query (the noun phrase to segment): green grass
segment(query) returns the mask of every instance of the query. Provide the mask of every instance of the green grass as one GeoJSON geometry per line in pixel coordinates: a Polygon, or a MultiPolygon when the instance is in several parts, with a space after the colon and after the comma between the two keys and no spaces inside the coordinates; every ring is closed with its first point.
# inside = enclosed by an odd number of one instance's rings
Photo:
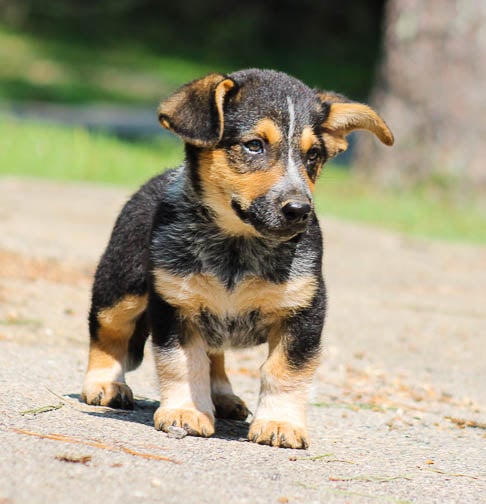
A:
{"type": "Polygon", "coordinates": [[[73,129],[50,125],[0,121],[0,174],[25,175],[53,179],[98,182],[136,187],[149,178],[169,167],[176,167],[183,159],[183,149],[180,141],[166,134],[159,141],[130,143],[107,135],[91,133],[81,128],[73,129]]]}
{"type": "Polygon", "coordinates": [[[346,170],[331,168],[325,169],[317,186],[315,195],[317,210],[324,214],[333,215],[349,220],[378,225],[385,228],[396,230],[413,235],[453,241],[462,241],[481,244],[486,242],[486,214],[485,207],[480,205],[478,196],[459,194],[451,187],[445,187],[433,181],[404,190],[383,189],[372,185],[346,170]]]}
{"type": "MultiPolygon", "coordinates": [[[[69,129],[56,126],[0,121],[0,175],[26,175],[61,180],[100,182],[135,188],[150,177],[168,167],[177,166],[183,158],[182,143],[168,135],[162,135],[158,141],[130,143],[107,135],[90,133],[82,129],[69,129]]],[[[451,197],[448,188],[442,188],[432,184],[400,192],[380,190],[360,180],[348,170],[330,164],[324,170],[316,189],[316,207],[321,214],[337,216],[349,220],[369,223],[415,235],[475,243],[486,243],[486,216],[473,199],[463,202],[451,197]]]]}

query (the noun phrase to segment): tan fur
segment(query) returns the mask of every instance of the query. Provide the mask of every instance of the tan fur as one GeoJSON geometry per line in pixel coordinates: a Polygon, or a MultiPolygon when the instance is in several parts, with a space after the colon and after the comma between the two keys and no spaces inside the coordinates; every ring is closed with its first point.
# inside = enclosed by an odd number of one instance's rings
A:
{"type": "Polygon", "coordinates": [[[204,191],[203,199],[215,214],[215,218],[220,228],[230,236],[238,236],[257,237],[261,234],[252,226],[242,221],[235,213],[231,206],[231,195],[226,192],[223,187],[214,186],[202,177],[202,184],[204,191]]]}
{"type": "MultiPolygon", "coordinates": [[[[301,138],[301,151],[305,154],[314,146],[319,145],[318,139],[314,133],[313,129],[309,125],[303,129],[303,132],[301,138]]],[[[318,169],[315,176],[314,180],[308,175],[307,170],[303,169],[305,179],[312,194],[315,188],[315,183],[319,175],[322,168],[322,164],[318,169]]]]}
{"type": "Polygon", "coordinates": [[[309,444],[306,426],[306,405],[313,376],[318,363],[317,357],[307,363],[305,367],[297,369],[291,367],[285,354],[285,335],[276,328],[269,337],[269,356],[261,370],[261,387],[258,407],[248,435],[249,439],[257,443],[292,448],[306,448],[309,444]]]}
{"type": "Polygon", "coordinates": [[[232,387],[228,377],[225,371],[224,356],[223,352],[209,354],[210,362],[211,395],[215,408],[217,418],[228,418],[240,420],[245,420],[249,414],[249,410],[243,400],[233,393],[232,387]]]}
{"type": "Polygon", "coordinates": [[[212,381],[224,383],[230,383],[225,370],[225,359],[223,351],[218,353],[212,353],[209,355],[210,361],[210,376],[212,381]]]}
{"type": "Polygon", "coordinates": [[[159,105],[158,112],[160,124],[165,128],[179,133],[184,136],[181,132],[187,127],[183,120],[188,120],[187,110],[188,98],[194,99],[195,95],[201,100],[214,100],[218,114],[219,121],[218,130],[216,137],[210,141],[191,136],[191,143],[205,148],[209,144],[213,145],[221,139],[224,129],[224,118],[223,109],[225,95],[236,85],[233,81],[218,73],[212,73],[201,79],[189,83],[182,87],[159,105]]]}
{"type": "MultiPolygon", "coordinates": [[[[315,181],[312,180],[306,172],[305,174],[305,179],[308,185],[311,192],[312,193],[314,193],[315,187],[315,181]]],[[[321,169],[322,168],[319,168],[316,174],[316,181],[319,176],[321,169]]]]}
{"type": "Polygon", "coordinates": [[[181,277],[173,274],[163,269],[155,269],[154,274],[156,291],[170,304],[179,308],[185,317],[195,317],[203,308],[219,316],[231,315],[235,316],[257,310],[264,314],[274,314],[283,315],[309,306],[317,289],[317,282],[315,277],[299,277],[280,284],[273,283],[256,276],[250,276],[239,282],[232,291],[228,291],[215,276],[208,274],[192,274],[181,277]]]}
{"type": "MultiPolygon", "coordinates": [[[[170,96],[161,103],[158,108],[158,114],[168,116],[169,118],[175,116],[180,109],[186,105],[188,93],[192,91],[202,96],[210,97],[213,92],[213,88],[220,82],[224,80],[224,75],[216,73],[211,73],[202,78],[184,85],[175,93],[170,96]]],[[[162,125],[165,127],[170,127],[170,122],[167,120],[168,126],[162,125]]]]}
{"type": "Polygon", "coordinates": [[[258,122],[254,130],[255,134],[260,137],[266,140],[271,144],[278,144],[282,139],[282,133],[279,128],[274,121],[268,118],[264,118],[258,122]]]}
{"type": "Polygon", "coordinates": [[[332,158],[343,152],[347,150],[348,146],[347,140],[343,137],[327,133],[323,133],[323,139],[326,146],[327,153],[329,158],[332,158]]]}
{"type": "Polygon", "coordinates": [[[124,372],[127,366],[128,344],[134,330],[137,317],[145,310],[147,303],[147,295],[142,296],[128,295],[112,307],[101,310],[97,316],[100,326],[97,340],[91,340],[89,354],[88,367],[83,386],[82,397],[87,403],[106,405],[116,397],[127,397],[133,403],[133,396],[131,391],[124,381],[124,372]]]}
{"type": "Polygon", "coordinates": [[[171,409],[167,409],[160,407],[154,412],[154,425],[157,430],[168,432],[170,427],[177,427],[186,430],[189,435],[196,436],[209,437],[213,435],[215,431],[214,424],[214,416],[201,412],[195,409],[185,409],[181,408],[171,409]]]}
{"type": "Polygon", "coordinates": [[[214,93],[216,106],[217,108],[219,120],[219,133],[218,140],[221,140],[223,134],[224,128],[224,119],[223,108],[225,95],[236,85],[231,79],[225,79],[217,85],[214,93]]]}
{"type": "Polygon", "coordinates": [[[270,334],[268,343],[269,347],[269,356],[263,367],[262,371],[267,375],[274,377],[279,381],[279,390],[283,392],[291,392],[300,387],[300,381],[308,382],[313,376],[317,362],[310,361],[307,367],[295,369],[290,366],[284,350],[285,344],[285,336],[281,333],[281,328],[277,326],[270,334]]]}
{"type": "Polygon", "coordinates": [[[113,400],[118,400],[119,404],[123,404],[127,407],[131,409],[129,405],[133,403],[134,400],[132,391],[124,382],[112,381],[110,378],[103,381],[97,381],[91,380],[87,377],[83,385],[83,389],[81,395],[82,400],[88,404],[91,404],[103,406],[109,406],[113,400]]]}
{"type": "Polygon", "coordinates": [[[98,336],[101,340],[127,340],[132,336],[136,320],[146,308],[148,297],[147,295],[138,296],[134,295],[127,295],[112,307],[103,309],[98,313],[97,318],[100,325],[98,336]]]}
{"type": "Polygon", "coordinates": [[[88,371],[95,369],[111,367],[114,361],[122,363],[127,355],[128,343],[134,331],[137,317],[145,310],[147,303],[147,295],[140,296],[128,295],[112,307],[103,309],[98,313],[97,318],[100,325],[98,332],[98,340],[91,341],[89,358],[88,371]]]}
{"type": "Polygon", "coordinates": [[[116,341],[117,340],[108,342],[92,341],[90,344],[88,367],[88,372],[97,369],[112,367],[115,362],[123,362],[127,353],[128,347],[128,340],[122,340],[116,341]]]}
{"type": "Polygon", "coordinates": [[[347,149],[348,143],[345,137],[354,130],[359,129],[367,130],[373,133],[379,138],[381,142],[387,145],[392,145],[394,141],[393,135],[388,127],[381,117],[370,107],[366,105],[358,103],[331,103],[329,114],[323,125],[324,129],[323,137],[330,158],[347,149]]]}
{"type": "Polygon", "coordinates": [[[249,440],[257,443],[276,447],[298,449],[302,448],[306,449],[309,445],[309,438],[307,430],[304,426],[297,425],[283,421],[268,421],[257,418],[253,420],[250,426],[248,437],[249,440]]]}
{"type": "Polygon", "coordinates": [[[283,167],[276,165],[268,170],[242,173],[238,172],[229,165],[228,159],[224,150],[206,150],[200,154],[200,167],[199,171],[203,193],[203,198],[206,204],[215,212],[218,225],[226,232],[231,235],[260,236],[254,227],[241,221],[231,207],[231,201],[234,197],[244,209],[248,208],[254,199],[268,192],[271,187],[282,177],[284,172],[283,167]]]}
{"type": "Polygon", "coordinates": [[[161,118],[160,121],[160,123],[164,128],[169,129],[171,128],[170,122],[165,118],[161,118]]]}
{"type": "Polygon", "coordinates": [[[301,137],[301,149],[303,153],[307,153],[307,151],[311,149],[314,146],[319,144],[318,140],[313,130],[310,126],[306,126],[303,130],[301,137]]]}

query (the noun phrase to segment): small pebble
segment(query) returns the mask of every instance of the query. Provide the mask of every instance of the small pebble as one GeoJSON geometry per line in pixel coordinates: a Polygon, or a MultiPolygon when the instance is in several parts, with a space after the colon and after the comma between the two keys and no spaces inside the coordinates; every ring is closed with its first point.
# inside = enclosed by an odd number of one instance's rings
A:
{"type": "Polygon", "coordinates": [[[168,437],[174,438],[177,439],[181,439],[187,436],[187,434],[188,434],[186,430],[182,428],[173,426],[169,426],[168,429],[168,437]]]}

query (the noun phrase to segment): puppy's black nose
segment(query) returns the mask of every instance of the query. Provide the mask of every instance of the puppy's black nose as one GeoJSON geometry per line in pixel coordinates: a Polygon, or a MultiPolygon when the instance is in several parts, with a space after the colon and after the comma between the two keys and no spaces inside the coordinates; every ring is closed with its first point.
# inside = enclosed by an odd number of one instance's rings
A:
{"type": "Polygon", "coordinates": [[[311,211],[311,207],[309,203],[303,201],[295,200],[291,200],[286,203],[282,208],[282,212],[284,216],[288,222],[294,224],[301,223],[305,222],[308,218],[311,211]]]}

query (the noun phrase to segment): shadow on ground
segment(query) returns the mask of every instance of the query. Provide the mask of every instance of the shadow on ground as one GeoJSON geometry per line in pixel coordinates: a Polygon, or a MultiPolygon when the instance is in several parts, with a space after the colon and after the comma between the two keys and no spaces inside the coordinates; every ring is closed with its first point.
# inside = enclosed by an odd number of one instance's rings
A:
{"type": "MultiPolygon", "coordinates": [[[[133,410],[120,410],[103,407],[100,407],[100,411],[96,411],[97,406],[90,406],[94,411],[82,411],[87,415],[100,418],[112,419],[127,422],[131,422],[153,427],[153,416],[155,411],[159,405],[159,401],[152,400],[147,398],[135,398],[133,410]]],[[[249,428],[249,423],[245,421],[218,419],[216,421],[216,431],[213,436],[214,438],[237,441],[247,440],[249,428]]],[[[80,405],[84,405],[79,394],[72,393],[65,396],[73,400],[78,401],[80,405]]]]}

